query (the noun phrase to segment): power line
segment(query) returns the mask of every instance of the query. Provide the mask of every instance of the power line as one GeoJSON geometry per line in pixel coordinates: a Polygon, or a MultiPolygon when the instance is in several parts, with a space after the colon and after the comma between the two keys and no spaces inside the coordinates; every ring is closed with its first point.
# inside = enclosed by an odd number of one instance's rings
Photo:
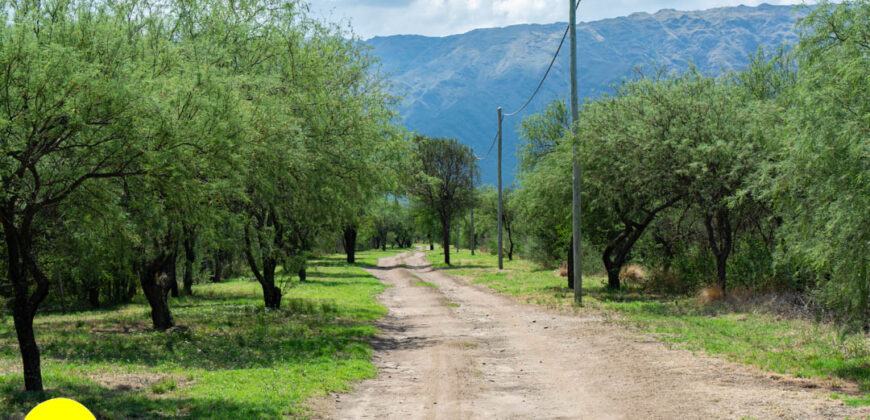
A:
{"type": "Polygon", "coordinates": [[[491,144],[487,153],[483,158],[478,158],[479,161],[482,161],[486,159],[491,153],[498,137],[498,133],[496,133],[491,144]]]}
{"type": "Polygon", "coordinates": [[[517,111],[510,113],[504,114],[505,117],[513,116],[523,111],[531,102],[536,96],[549,74],[562,47],[567,36],[568,32],[568,27],[566,27],[558,47],[544,75],[541,80],[532,94],[524,104],[517,111]]]}
{"type": "MultiPolygon", "coordinates": [[[[554,54],[548,67],[541,80],[532,94],[524,104],[516,112],[504,114],[505,118],[516,115],[523,111],[537,95],[552,69],[566,39],[571,26],[569,23],[566,27],[557,49],[554,54]]],[[[578,8],[582,0],[578,0],[576,4],[578,8]]]]}
{"type": "MultiPolygon", "coordinates": [[[[570,24],[566,26],[559,44],[550,62],[548,67],[541,80],[534,91],[525,103],[516,111],[512,113],[503,114],[503,117],[515,116],[521,112],[529,105],[539,92],[553,67],[556,60],[563,46],[571,25],[570,24]]],[[[489,148],[487,154],[482,158],[477,159],[483,161],[490,155],[496,143],[498,136],[498,132],[496,132],[495,136],[489,148]]],[[[579,6],[582,0],[577,0],[575,8],[579,6]]]]}

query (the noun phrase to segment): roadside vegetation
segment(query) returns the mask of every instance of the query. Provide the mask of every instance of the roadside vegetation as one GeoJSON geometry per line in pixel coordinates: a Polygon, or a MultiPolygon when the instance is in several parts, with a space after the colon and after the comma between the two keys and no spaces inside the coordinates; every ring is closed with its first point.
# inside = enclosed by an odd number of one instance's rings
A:
{"type": "MultiPolygon", "coordinates": [[[[598,98],[587,99],[579,114],[576,137],[572,137],[567,107],[557,100],[541,113],[528,118],[519,126],[525,142],[520,151],[520,172],[516,184],[504,192],[504,253],[508,261],[520,256],[544,269],[560,268],[567,281],[557,286],[572,288],[571,211],[572,148],[576,146],[582,169],[582,273],[606,275],[608,292],[617,295],[632,290],[641,296],[694,296],[702,292],[710,300],[749,295],[757,298],[776,296],[797,302],[811,318],[836,325],[842,333],[864,338],[870,330],[870,152],[870,64],[868,60],[870,1],[860,0],[817,5],[798,24],[799,42],[773,51],[757,51],[747,69],[713,77],[691,68],[679,73],[658,67],[646,67],[598,98]]],[[[496,250],[496,193],[487,187],[475,191],[476,214],[474,242],[480,249],[496,250]]],[[[464,214],[456,234],[463,248],[471,247],[470,215],[464,214]]],[[[581,286],[593,298],[600,292],[598,277],[581,286]]]]}
{"type": "MultiPolygon", "coordinates": [[[[306,399],[351,389],[349,383],[374,376],[377,371],[370,361],[371,348],[365,340],[378,332],[370,323],[387,312],[374,298],[385,286],[357,266],[348,266],[339,254],[309,261],[308,280],[284,286],[284,303],[280,310],[264,310],[260,285],[250,277],[239,277],[217,284],[193,285],[194,294],[172,301],[180,323],[165,333],[150,328],[149,307],[141,296],[129,303],[105,310],[80,312],[71,314],[53,313],[37,316],[35,326],[43,331],[41,346],[49,389],[44,393],[20,392],[20,358],[16,349],[14,329],[10,322],[0,324],[0,401],[2,417],[24,415],[39,402],[52,397],[68,397],[84,403],[100,419],[185,417],[196,418],[274,418],[307,415],[306,399]]],[[[362,252],[360,260],[374,263],[383,252],[362,252]]]]}

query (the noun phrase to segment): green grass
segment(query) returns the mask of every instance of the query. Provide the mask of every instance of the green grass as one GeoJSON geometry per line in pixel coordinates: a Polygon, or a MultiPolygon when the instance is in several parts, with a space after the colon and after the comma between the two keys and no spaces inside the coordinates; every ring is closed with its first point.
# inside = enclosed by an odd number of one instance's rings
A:
{"type": "MultiPolygon", "coordinates": [[[[694,350],[698,350],[730,360],[756,366],[769,371],[809,378],[819,378],[856,383],[865,392],[870,391],[870,344],[864,335],[843,336],[835,326],[806,319],[783,317],[761,307],[733,302],[700,303],[696,297],[645,294],[635,290],[611,292],[605,288],[606,278],[599,276],[584,276],[584,305],[618,315],[618,321],[644,332],[654,334],[659,340],[694,350]]],[[[580,310],[573,302],[573,291],[567,288],[567,279],[556,276],[555,270],[544,270],[525,260],[505,261],[505,271],[496,270],[497,256],[487,254],[471,256],[467,249],[457,253],[451,248],[452,266],[443,268],[448,272],[527,302],[565,310],[580,310]]],[[[862,396],[844,396],[842,400],[852,405],[870,405],[870,394],[862,396]]],[[[429,251],[429,261],[443,261],[442,250],[429,251]]]]}
{"type": "Polygon", "coordinates": [[[434,266],[452,275],[468,278],[472,283],[485,285],[497,291],[517,297],[527,302],[555,308],[571,307],[571,299],[565,299],[573,295],[571,290],[566,288],[566,279],[554,276],[554,270],[542,269],[529,261],[516,258],[510,262],[505,254],[503,259],[504,271],[497,270],[497,256],[478,251],[472,256],[469,249],[461,249],[457,252],[455,248],[451,247],[451,266],[443,263],[443,249],[437,245],[434,251],[426,251],[428,260],[432,262],[434,266]]]}
{"type": "MultiPolygon", "coordinates": [[[[14,330],[10,316],[0,317],[0,418],[23,414],[45,398],[66,397],[82,402],[101,419],[186,417],[195,418],[259,418],[306,417],[305,401],[328,392],[349,390],[351,382],[374,376],[377,371],[370,361],[371,349],[365,340],[378,332],[370,323],[387,312],[373,297],[385,287],[358,267],[344,265],[343,256],[331,256],[313,262],[309,269],[309,281],[286,286],[280,311],[264,310],[260,284],[243,280],[194,286],[194,297],[171,299],[170,303],[178,328],[165,332],[150,331],[149,309],[142,299],[114,310],[42,315],[36,318],[37,339],[42,351],[43,377],[47,392],[41,395],[25,394],[14,330]]],[[[358,265],[376,264],[376,259],[396,252],[361,252],[358,265]]]]}
{"type": "Polygon", "coordinates": [[[830,396],[831,398],[841,400],[848,405],[854,407],[866,406],[870,406],[870,395],[866,395],[862,397],[855,397],[845,396],[837,394],[831,394],[830,396]]]}
{"type": "Polygon", "coordinates": [[[419,287],[427,287],[437,289],[439,288],[437,284],[430,282],[422,280],[418,278],[419,279],[412,282],[412,286],[419,287]]]}
{"type": "MultiPolygon", "coordinates": [[[[405,249],[391,248],[388,247],[386,251],[376,250],[371,250],[363,252],[358,252],[356,255],[356,260],[355,265],[365,267],[377,267],[378,263],[378,259],[382,258],[393,257],[401,252],[410,250],[414,248],[405,249]]],[[[343,263],[347,261],[343,255],[334,258],[343,263]]]]}

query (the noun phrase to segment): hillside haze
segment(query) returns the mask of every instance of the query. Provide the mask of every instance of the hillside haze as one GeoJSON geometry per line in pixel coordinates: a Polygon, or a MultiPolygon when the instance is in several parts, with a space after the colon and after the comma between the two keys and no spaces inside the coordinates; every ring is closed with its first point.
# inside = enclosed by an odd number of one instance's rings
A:
{"type": "MultiPolygon", "coordinates": [[[[407,35],[376,37],[366,41],[381,59],[384,71],[391,74],[396,93],[404,97],[399,110],[407,127],[424,135],[456,138],[472,147],[479,156],[486,155],[497,128],[496,108],[502,106],[506,113],[513,112],[523,104],[540,80],[564,31],[566,22],[542,25],[535,24],[476,30],[464,34],[442,37],[407,35]]],[[[662,10],[654,14],[637,13],[624,17],[577,24],[580,99],[597,97],[641,66],[664,65],[670,70],[683,70],[693,63],[703,72],[713,74],[744,68],[750,55],[762,47],[768,50],[797,40],[793,25],[804,12],[789,6],[765,5],[755,7],[743,6],[696,11],[662,10]]],[[[518,126],[524,116],[541,111],[554,99],[569,97],[568,40],[555,65],[537,98],[522,114],[504,120],[504,174],[507,185],[513,181],[520,141],[518,126]]],[[[494,151],[481,164],[482,182],[494,184],[496,180],[496,161],[494,151]]]]}

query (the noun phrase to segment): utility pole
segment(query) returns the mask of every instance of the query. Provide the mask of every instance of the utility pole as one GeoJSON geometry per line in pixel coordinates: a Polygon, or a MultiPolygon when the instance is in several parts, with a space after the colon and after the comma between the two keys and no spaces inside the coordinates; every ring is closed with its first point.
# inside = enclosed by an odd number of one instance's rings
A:
{"type": "Polygon", "coordinates": [[[474,174],[474,166],[476,158],[472,150],[469,169],[469,173],[471,182],[471,194],[470,198],[471,202],[470,219],[470,241],[471,255],[474,256],[475,254],[475,247],[474,224],[474,197],[475,193],[474,174]]]}
{"type": "Polygon", "coordinates": [[[497,227],[498,267],[501,271],[503,268],[503,248],[502,244],[503,238],[502,214],[503,210],[502,195],[502,123],[503,119],[502,108],[498,107],[498,132],[497,136],[498,146],[497,156],[498,164],[498,216],[497,227]]]}
{"type": "Polygon", "coordinates": [[[577,132],[576,124],[579,116],[578,103],[577,60],[576,35],[576,5],[575,0],[568,0],[569,4],[570,66],[571,105],[572,157],[573,162],[572,191],[572,222],[574,271],[568,275],[573,275],[574,283],[574,298],[578,305],[582,305],[582,267],[581,260],[582,256],[581,239],[581,170],[576,142],[577,132]]]}

